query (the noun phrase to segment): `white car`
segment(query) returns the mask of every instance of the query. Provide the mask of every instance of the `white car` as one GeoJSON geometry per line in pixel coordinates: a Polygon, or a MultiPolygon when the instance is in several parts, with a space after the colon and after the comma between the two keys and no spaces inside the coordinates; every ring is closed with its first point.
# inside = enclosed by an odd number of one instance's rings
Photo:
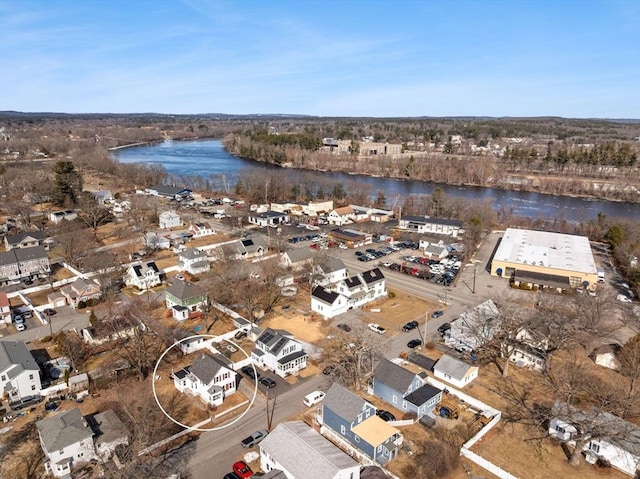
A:
{"type": "Polygon", "coordinates": [[[618,294],[616,298],[618,301],[626,303],[631,303],[632,301],[630,298],[625,295],[622,294],[618,294]]]}
{"type": "Polygon", "coordinates": [[[19,332],[26,330],[26,325],[23,323],[16,323],[16,330],[19,332]]]}
{"type": "Polygon", "coordinates": [[[369,323],[368,326],[369,329],[379,334],[384,334],[386,331],[386,329],[379,325],[375,323],[369,323]]]}

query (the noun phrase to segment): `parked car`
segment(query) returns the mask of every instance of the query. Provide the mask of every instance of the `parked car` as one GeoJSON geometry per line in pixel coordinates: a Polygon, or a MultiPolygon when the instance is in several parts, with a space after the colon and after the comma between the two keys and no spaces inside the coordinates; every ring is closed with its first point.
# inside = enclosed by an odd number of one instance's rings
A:
{"type": "Polygon", "coordinates": [[[341,323],[336,326],[337,328],[342,330],[346,332],[350,332],[351,331],[351,327],[346,324],[342,323],[341,323]]]}
{"type": "Polygon", "coordinates": [[[253,472],[249,466],[243,461],[239,461],[234,463],[232,467],[233,472],[241,479],[247,479],[253,476],[253,472]]]}
{"type": "Polygon", "coordinates": [[[45,410],[48,411],[53,411],[57,409],[59,405],[60,404],[54,401],[50,401],[45,404],[45,410]]]}
{"type": "Polygon", "coordinates": [[[403,326],[402,330],[403,332],[407,332],[412,330],[418,327],[418,322],[416,321],[410,321],[403,326]]]}
{"type": "Polygon", "coordinates": [[[234,335],[234,338],[237,340],[243,339],[243,338],[247,337],[247,331],[243,330],[239,330],[241,331],[237,331],[234,335]]]}
{"type": "Polygon", "coordinates": [[[627,296],[622,294],[618,294],[616,298],[618,301],[626,303],[630,303],[633,301],[627,296]]]}
{"type": "Polygon", "coordinates": [[[250,448],[258,444],[268,435],[268,431],[264,430],[260,430],[252,433],[252,434],[241,441],[241,446],[244,448],[250,448]]]}
{"type": "Polygon", "coordinates": [[[267,377],[264,377],[259,380],[259,381],[262,385],[269,389],[273,388],[277,385],[275,381],[267,377]]]}
{"type": "Polygon", "coordinates": [[[440,317],[444,315],[443,311],[439,310],[437,310],[432,313],[431,317],[435,319],[440,317]]]}
{"type": "Polygon", "coordinates": [[[376,410],[376,415],[382,419],[387,422],[389,421],[393,421],[396,419],[394,415],[390,412],[385,410],[376,410]]]}
{"type": "Polygon", "coordinates": [[[411,349],[413,349],[417,347],[422,345],[422,340],[418,339],[412,339],[407,343],[407,347],[411,349]]]}
{"type": "Polygon", "coordinates": [[[238,475],[233,472],[229,472],[231,473],[227,473],[223,478],[224,479],[241,479],[238,475]]]}
{"type": "Polygon", "coordinates": [[[375,323],[370,323],[369,322],[368,327],[370,330],[379,334],[383,334],[386,333],[386,329],[379,325],[375,323]]]}
{"type": "Polygon", "coordinates": [[[49,308],[47,308],[43,310],[43,312],[45,315],[52,316],[58,313],[57,312],[55,309],[49,308]]]}
{"type": "Polygon", "coordinates": [[[249,377],[254,380],[257,378],[260,378],[260,373],[256,371],[254,371],[254,368],[248,365],[247,366],[243,366],[241,369],[241,373],[242,372],[249,377]]]}
{"type": "Polygon", "coordinates": [[[26,330],[26,326],[25,323],[16,323],[16,330],[19,332],[24,331],[26,330]]]}
{"type": "Polygon", "coordinates": [[[336,366],[332,365],[327,365],[323,370],[323,375],[330,375],[334,372],[336,371],[336,366]]]}
{"type": "Polygon", "coordinates": [[[312,406],[322,401],[326,395],[326,393],[318,390],[308,394],[303,400],[303,404],[308,407],[312,406]]]}
{"type": "Polygon", "coordinates": [[[442,334],[451,329],[451,324],[449,323],[444,323],[438,327],[438,332],[442,334]]]}

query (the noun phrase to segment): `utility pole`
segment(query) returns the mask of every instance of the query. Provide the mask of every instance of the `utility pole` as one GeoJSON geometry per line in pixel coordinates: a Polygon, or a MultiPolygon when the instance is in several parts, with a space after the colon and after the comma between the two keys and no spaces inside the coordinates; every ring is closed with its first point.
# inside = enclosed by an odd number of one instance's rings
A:
{"type": "Polygon", "coordinates": [[[476,292],[476,272],[477,266],[478,265],[474,264],[473,282],[473,284],[472,293],[475,294],[476,292]]]}
{"type": "Polygon", "coordinates": [[[425,311],[425,318],[424,333],[424,337],[425,349],[426,347],[426,343],[429,342],[428,331],[428,311],[425,311]]]}

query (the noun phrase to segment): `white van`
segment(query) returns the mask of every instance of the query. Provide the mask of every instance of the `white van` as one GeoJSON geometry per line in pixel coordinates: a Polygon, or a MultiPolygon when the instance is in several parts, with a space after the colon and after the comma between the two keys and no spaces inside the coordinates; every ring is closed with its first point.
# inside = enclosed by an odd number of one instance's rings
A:
{"type": "Polygon", "coordinates": [[[312,406],[322,401],[326,395],[325,392],[321,391],[315,391],[305,396],[303,400],[303,404],[308,407],[312,406]]]}

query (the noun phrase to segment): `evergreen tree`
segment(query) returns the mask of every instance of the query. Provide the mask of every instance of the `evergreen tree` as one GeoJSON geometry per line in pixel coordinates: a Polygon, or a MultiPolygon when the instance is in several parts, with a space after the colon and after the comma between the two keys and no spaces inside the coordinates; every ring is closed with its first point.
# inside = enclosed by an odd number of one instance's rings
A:
{"type": "Polygon", "coordinates": [[[53,199],[53,203],[58,206],[64,206],[68,204],[74,205],[76,202],[82,189],[82,176],[75,168],[71,161],[58,161],[53,169],[55,175],[53,199]]]}

